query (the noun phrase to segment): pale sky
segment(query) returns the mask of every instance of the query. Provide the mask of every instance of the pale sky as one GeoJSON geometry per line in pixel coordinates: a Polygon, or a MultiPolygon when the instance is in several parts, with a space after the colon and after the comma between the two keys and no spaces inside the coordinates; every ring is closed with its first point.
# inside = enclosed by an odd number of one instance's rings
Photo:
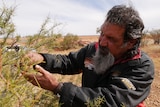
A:
{"type": "MultiPolygon", "coordinates": [[[[65,34],[70,33],[78,35],[95,35],[96,33],[96,29],[101,26],[109,9],[115,5],[120,4],[131,4],[138,10],[140,15],[144,22],[146,31],[147,30],[160,29],[160,0],[3,0],[4,3],[8,6],[17,6],[14,17],[13,16],[13,21],[16,26],[16,33],[22,35],[20,36],[32,35],[38,33],[42,24],[48,15],[50,17],[52,22],[63,23],[59,27],[57,31],[65,35],[65,34]]],[[[2,0],[0,0],[0,6],[2,6],[2,0]]]]}

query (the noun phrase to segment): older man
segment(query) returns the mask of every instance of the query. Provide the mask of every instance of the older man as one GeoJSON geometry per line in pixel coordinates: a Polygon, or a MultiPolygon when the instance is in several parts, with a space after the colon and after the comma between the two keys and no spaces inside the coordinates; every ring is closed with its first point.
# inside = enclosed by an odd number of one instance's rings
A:
{"type": "Polygon", "coordinates": [[[150,91],[151,86],[154,76],[154,67],[152,61],[147,54],[140,50],[139,47],[142,36],[142,32],[144,27],[142,20],[139,15],[137,11],[131,7],[128,7],[124,5],[117,5],[110,9],[108,13],[104,22],[101,27],[99,41],[96,43],[92,43],[84,47],[76,52],[71,52],[67,55],[54,55],[43,53],[40,54],[31,52],[27,55],[31,60],[31,62],[42,62],[35,66],[36,68],[42,75],[37,75],[25,74],[25,76],[32,84],[37,85],[37,80],[42,88],[52,91],[56,94],[60,94],[60,103],[65,107],[85,107],[89,102],[98,101],[98,99],[102,99],[98,106],[105,107],[130,107],[143,106],[142,102],[146,99],[150,91]],[[67,82],[62,83],[57,81],[52,73],[57,73],[65,75],[67,74],[70,75],[82,73],[82,87],[79,87],[71,83],[67,82]],[[36,81],[34,78],[36,77],[36,81]]]}

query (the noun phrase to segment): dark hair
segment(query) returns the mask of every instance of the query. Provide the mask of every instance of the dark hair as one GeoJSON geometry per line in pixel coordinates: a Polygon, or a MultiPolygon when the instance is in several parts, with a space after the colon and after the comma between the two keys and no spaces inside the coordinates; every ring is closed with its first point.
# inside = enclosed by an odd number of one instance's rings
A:
{"type": "Polygon", "coordinates": [[[105,22],[108,22],[114,24],[119,25],[125,28],[126,30],[125,29],[125,33],[124,37],[125,41],[131,39],[137,39],[142,37],[142,32],[144,28],[144,25],[141,18],[140,18],[139,14],[134,8],[130,6],[131,7],[124,5],[117,5],[115,6],[110,10],[109,11],[106,18],[105,22]]]}
{"type": "Polygon", "coordinates": [[[139,48],[140,41],[142,37],[143,33],[142,32],[144,28],[144,25],[142,20],[139,15],[138,11],[137,11],[131,6],[121,5],[117,5],[115,6],[109,10],[108,14],[107,14],[105,22],[107,22],[121,26],[125,28],[124,41],[125,42],[126,42],[131,39],[137,39],[137,43],[135,45],[131,51],[130,49],[130,55],[134,53],[136,54],[137,52],[138,46],[139,48]]]}

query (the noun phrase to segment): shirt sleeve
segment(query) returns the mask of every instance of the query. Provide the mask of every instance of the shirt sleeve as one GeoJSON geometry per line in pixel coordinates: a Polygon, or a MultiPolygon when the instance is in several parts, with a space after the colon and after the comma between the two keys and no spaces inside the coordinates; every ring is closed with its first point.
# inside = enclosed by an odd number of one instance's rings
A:
{"type": "Polygon", "coordinates": [[[43,63],[38,64],[48,71],[52,73],[67,74],[76,74],[80,73],[82,69],[84,66],[84,60],[87,50],[88,50],[95,45],[94,44],[93,42],[92,44],[90,44],[80,49],[79,51],[75,52],[71,52],[67,55],[60,55],[62,54],[55,55],[43,53],[40,54],[44,57],[44,63],[43,63]]]}

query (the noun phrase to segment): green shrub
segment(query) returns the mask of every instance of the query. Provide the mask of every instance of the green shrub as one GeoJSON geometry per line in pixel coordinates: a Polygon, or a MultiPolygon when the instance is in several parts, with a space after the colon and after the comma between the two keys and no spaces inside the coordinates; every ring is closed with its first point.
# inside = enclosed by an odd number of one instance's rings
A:
{"type": "Polygon", "coordinates": [[[64,50],[75,48],[79,45],[77,43],[79,39],[77,35],[70,34],[66,34],[68,35],[64,36],[64,38],[62,42],[59,44],[61,44],[61,48],[64,50]]]}
{"type": "Polygon", "coordinates": [[[58,98],[57,97],[53,95],[53,93],[34,86],[25,79],[22,74],[22,70],[24,72],[28,71],[32,73],[38,73],[33,69],[32,65],[27,67],[27,60],[22,60],[23,56],[32,48],[32,44],[34,47],[38,49],[43,46],[44,43],[38,42],[41,37],[41,39],[43,38],[42,34],[45,34],[43,33],[39,33],[40,35],[36,35],[34,39],[34,37],[32,38],[31,36],[29,43],[25,46],[29,49],[21,48],[18,52],[13,49],[7,50],[12,47],[20,40],[20,36],[15,36],[14,38],[15,27],[13,21],[12,23],[12,18],[15,8],[13,7],[8,8],[5,6],[1,8],[0,9],[0,34],[1,38],[0,43],[0,90],[0,107],[37,107],[41,106],[48,107],[57,107],[58,102],[58,98]],[[22,69],[21,63],[25,63],[26,65],[22,66],[24,67],[22,69]],[[9,47],[7,41],[7,40],[11,40],[10,41],[9,47]]]}

